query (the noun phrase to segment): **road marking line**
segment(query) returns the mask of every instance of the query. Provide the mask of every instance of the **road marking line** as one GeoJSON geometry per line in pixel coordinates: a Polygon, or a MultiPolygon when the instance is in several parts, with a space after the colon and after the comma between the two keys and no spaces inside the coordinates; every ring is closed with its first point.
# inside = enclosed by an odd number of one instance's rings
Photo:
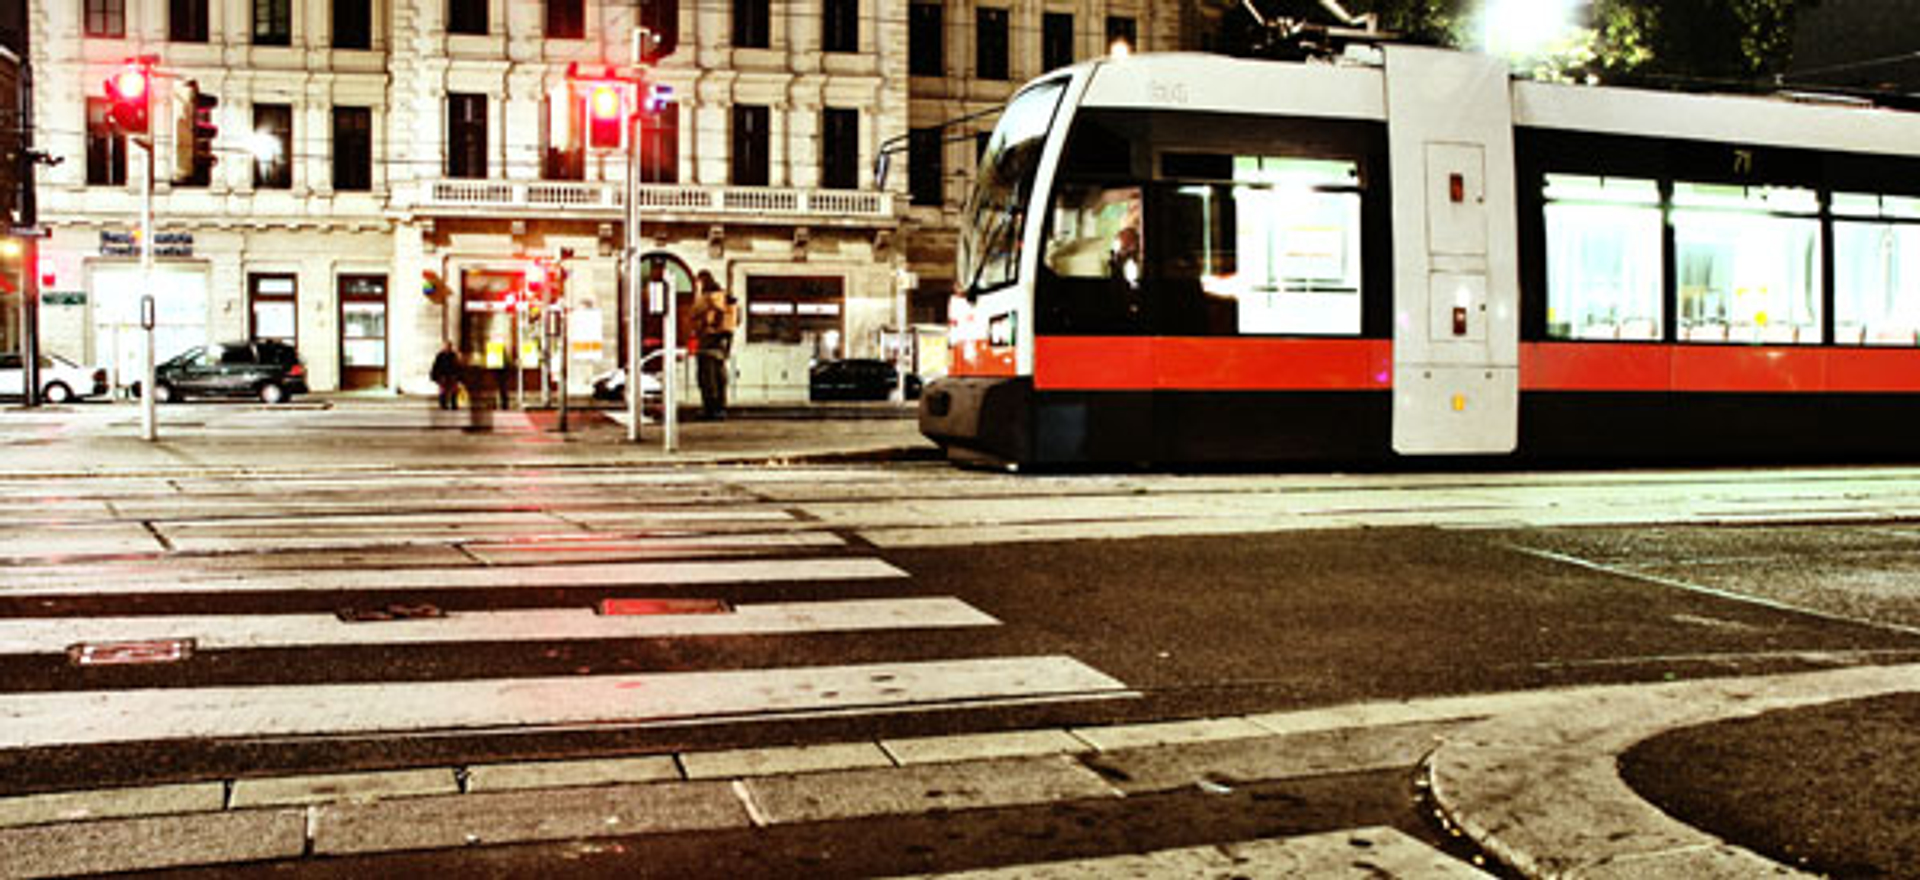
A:
{"type": "Polygon", "coordinates": [[[102,596],[165,593],[210,593],[264,591],[420,590],[684,585],[905,578],[908,573],[881,560],[862,557],[835,557],[811,559],[769,559],[610,563],[571,565],[425,568],[409,569],[294,571],[258,571],[174,579],[154,571],[144,581],[128,583],[43,583],[5,587],[4,596],[83,595],[102,596]]]}
{"type": "Polygon", "coordinates": [[[151,616],[0,620],[0,655],[62,653],[71,645],[192,639],[196,651],[272,648],[474,642],[519,642],[786,634],[897,629],[950,628],[999,625],[999,621],[952,596],[785,603],[741,604],[729,614],[597,615],[588,607],[452,612],[444,616],[372,622],[342,622],[334,614],[151,616]]]}
{"type": "Polygon", "coordinates": [[[865,665],[410,683],[374,683],[33,693],[0,696],[0,749],[177,739],[319,736],[574,725],[669,724],[690,722],[759,720],[820,714],[867,714],[954,707],[1006,701],[1042,702],[1135,696],[1122,683],[1068,656],[1053,655],[865,665]]]}

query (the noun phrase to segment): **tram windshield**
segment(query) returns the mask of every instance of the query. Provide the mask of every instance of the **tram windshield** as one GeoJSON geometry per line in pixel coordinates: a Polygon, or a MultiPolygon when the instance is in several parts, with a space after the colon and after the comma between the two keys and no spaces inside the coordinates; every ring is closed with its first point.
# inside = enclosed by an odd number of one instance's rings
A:
{"type": "Polygon", "coordinates": [[[968,204],[961,232],[958,259],[960,275],[971,292],[989,291],[1018,281],[1020,250],[1036,168],[1066,85],[1065,79],[1055,79],[1026,89],[1009,103],[991,136],[981,160],[979,179],[968,204]]]}

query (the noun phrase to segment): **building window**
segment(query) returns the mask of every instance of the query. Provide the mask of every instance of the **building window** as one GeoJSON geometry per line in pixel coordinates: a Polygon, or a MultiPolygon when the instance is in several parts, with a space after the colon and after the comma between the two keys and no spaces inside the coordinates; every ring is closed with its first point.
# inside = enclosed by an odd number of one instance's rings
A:
{"type": "Polygon", "coordinates": [[[829,52],[857,52],[859,48],[859,0],[825,0],[822,39],[822,50],[829,52]]]}
{"type": "Polygon", "coordinates": [[[544,180],[585,180],[586,138],[583,127],[586,123],[584,108],[586,101],[568,86],[548,95],[544,102],[542,142],[545,146],[541,175],[544,180]]]}
{"type": "Polygon", "coordinates": [[[732,184],[744,186],[767,186],[770,179],[770,110],[767,106],[737,105],[732,110],[732,184]]]}
{"type": "Polygon", "coordinates": [[[104,98],[88,98],[86,102],[87,126],[87,184],[91,186],[122,186],[127,181],[127,138],[115,132],[108,117],[110,105],[104,98]]]}
{"type": "Polygon", "coordinates": [[[125,0],[86,0],[84,9],[85,13],[84,33],[86,37],[101,38],[123,38],[125,34],[125,0]]]}
{"type": "Polygon", "coordinates": [[[1832,196],[1834,221],[1836,342],[1846,344],[1920,346],[1920,197],[1837,193],[1832,196]]]}
{"type": "Polygon", "coordinates": [[[371,109],[363,107],[336,107],[333,112],[333,188],[338,191],[366,191],[371,189],[372,156],[371,109]]]}
{"type": "Polygon", "coordinates": [[[546,0],[546,20],[545,37],[552,39],[582,39],[585,33],[585,21],[584,0],[546,0]]]}
{"type": "Polygon", "coordinates": [[[1008,13],[1007,9],[979,8],[977,13],[976,63],[977,77],[988,80],[1005,80],[1009,78],[1008,61],[1008,13]]]}
{"type": "Polygon", "coordinates": [[[839,357],[842,349],[845,304],[844,279],[831,276],[749,276],[746,281],[747,337],[749,342],[806,345],[817,358],[830,359],[839,357]]]}
{"type": "Polygon", "coordinates": [[[338,49],[371,49],[371,0],[332,0],[332,27],[331,46],[338,49]]]}
{"type": "Polygon", "coordinates": [[[481,94],[453,93],[448,95],[447,173],[450,178],[484,178],[488,176],[487,147],[487,97],[481,94]]]}
{"type": "Polygon", "coordinates": [[[291,21],[291,0],[253,0],[253,43],[257,45],[285,46],[290,45],[291,21]]]}
{"type": "Polygon", "coordinates": [[[937,206],[943,204],[944,198],[942,183],[944,172],[942,129],[936,127],[911,130],[909,137],[909,188],[911,204],[937,206]]]}
{"type": "Polygon", "coordinates": [[[770,0],[733,0],[732,9],[733,45],[738,48],[768,48],[770,44],[770,0]]]}
{"type": "Polygon", "coordinates": [[[1123,43],[1131,50],[1138,50],[1136,27],[1134,17],[1110,16],[1107,19],[1107,43],[1110,50],[1116,43],[1123,43]]]}
{"type": "Polygon", "coordinates": [[[1049,13],[1043,15],[1042,42],[1042,53],[1043,69],[1048,71],[1071,64],[1075,61],[1073,22],[1073,16],[1069,13],[1049,13]]]}
{"type": "Polygon", "coordinates": [[[822,154],[821,187],[831,189],[852,189],[858,187],[859,125],[859,111],[852,109],[828,108],[823,111],[822,126],[822,154]]]}
{"type": "Polygon", "coordinates": [[[177,42],[203,43],[208,41],[208,0],[170,0],[168,24],[170,41],[177,42]]]}
{"type": "MultiPolygon", "coordinates": [[[[256,341],[275,341],[297,349],[297,288],[295,276],[290,274],[249,274],[248,279],[250,310],[250,338],[256,341]]],[[[243,360],[251,353],[241,349],[235,356],[243,360]]]]}
{"type": "Polygon", "coordinates": [[[254,163],[254,188],[259,189],[290,189],[292,185],[292,107],[284,104],[255,104],[254,109],[254,136],[259,144],[254,163]]]}
{"type": "Polygon", "coordinates": [[[1654,341],[1662,339],[1663,243],[1664,222],[1657,180],[1550,174],[1545,176],[1545,206],[1548,337],[1563,339],[1606,339],[1654,341]]]}
{"type": "Polygon", "coordinates": [[[647,183],[678,183],[678,103],[668,103],[657,113],[644,116],[641,122],[640,181],[647,183]]]}
{"type": "Polygon", "coordinates": [[[471,35],[486,35],[489,31],[489,0],[448,0],[447,17],[447,28],[449,33],[471,35]]]}
{"type": "Polygon", "coordinates": [[[644,63],[654,63],[672,53],[677,45],[679,17],[678,12],[678,0],[638,0],[638,19],[640,25],[654,35],[652,49],[644,63]]]}
{"type": "Polygon", "coordinates": [[[909,28],[909,71],[911,75],[941,77],[945,76],[943,6],[932,3],[914,3],[910,5],[909,28]]]}

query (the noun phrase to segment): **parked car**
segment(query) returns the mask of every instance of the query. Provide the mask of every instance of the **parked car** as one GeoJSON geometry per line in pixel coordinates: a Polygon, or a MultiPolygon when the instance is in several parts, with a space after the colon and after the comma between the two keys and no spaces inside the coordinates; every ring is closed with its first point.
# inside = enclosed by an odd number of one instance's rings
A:
{"type": "MultiPolygon", "coordinates": [[[[259,340],[226,343],[190,349],[156,366],[155,402],[166,402],[189,397],[235,397],[254,396],[268,404],[277,404],[308,391],[306,370],[292,346],[276,341],[259,340]]],[[[140,392],[137,382],[133,389],[137,396],[140,392]]]]}
{"type": "MultiPolygon", "coordinates": [[[[815,401],[889,400],[899,382],[899,375],[893,364],[884,360],[855,358],[824,362],[815,365],[810,372],[809,398],[815,401]]],[[[921,389],[920,378],[908,372],[905,385],[907,399],[917,399],[921,389]]]]}
{"type": "MultiPolygon", "coordinates": [[[[108,392],[107,370],[81,366],[57,355],[40,355],[39,362],[40,399],[45,403],[58,404],[89,397],[104,395],[108,392]]],[[[26,385],[25,381],[24,356],[19,353],[0,354],[0,397],[23,398],[26,385]]]]}
{"type": "MultiPolygon", "coordinates": [[[[626,401],[626,369],[617,367],[594,377],[592,384],[592,395],[594,399],[604,401],[626,401]]],[[[663,391],[660,377],[655,373],[643,372],[641,386],[644,397],[643,402],[649,405],[657,405],[662,397],[663,391]]]]}

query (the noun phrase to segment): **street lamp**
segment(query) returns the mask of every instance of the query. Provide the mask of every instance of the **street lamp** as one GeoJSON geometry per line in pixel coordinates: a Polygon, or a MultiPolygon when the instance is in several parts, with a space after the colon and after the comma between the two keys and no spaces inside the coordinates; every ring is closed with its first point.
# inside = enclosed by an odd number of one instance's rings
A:
{"type": "Polygon", "coordinates": [[[1482,29],[1483,43],[1489,54],[1511,57],[1538,57],[1556,42],[1566,37],[1573,27],[1571,22],[1574,0],[1489,0],[1483,11],[1482,29]]]}

